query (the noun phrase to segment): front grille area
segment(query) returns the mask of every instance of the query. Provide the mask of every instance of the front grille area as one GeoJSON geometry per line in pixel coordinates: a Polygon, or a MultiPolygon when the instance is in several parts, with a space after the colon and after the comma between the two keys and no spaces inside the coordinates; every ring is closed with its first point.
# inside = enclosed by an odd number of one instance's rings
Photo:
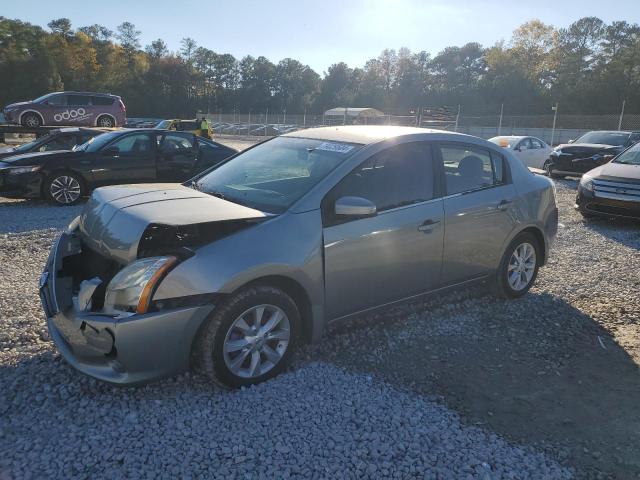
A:
{"type": "Polygon", "coordinates": [[[618,200],[629,201],[633,202],[634,201],[640,202],[640,183],[635,183],[595,179],[592,181],[594,188],[594,193],[596,197],[618,200]]]}
{"type": "Polygon", "coordinates": [[[628,208],[615,205],[595,203],[587,203],[585,207],[587,210],[601,214],[610,215],[640,219],[640,208],[628,208]]]}

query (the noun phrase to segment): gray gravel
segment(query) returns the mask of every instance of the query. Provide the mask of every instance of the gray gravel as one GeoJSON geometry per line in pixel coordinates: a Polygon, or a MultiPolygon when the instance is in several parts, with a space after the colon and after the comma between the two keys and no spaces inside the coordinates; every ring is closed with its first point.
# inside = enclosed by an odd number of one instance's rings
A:
{"type": "MultiPolygon", "coordinates": [[[[339,344],[347,348],[354,336],[343,333],[300,356],[295,370],[262,385],[237,392],[222,392],[189,374],[135,389],[110,387],[78,374],[64,363],[49,340],[37,296],[37,280],[56,230],[65,227],[80,208],[54,208],[38,202],[0,202],[0,478],[175,477],[215,476],[223,478],[294,477],[333,478],[387,477],[394,478],[569,478],[573,472],[530,447],[509,443],[487,430],[468,425],[436,398],[417,395],[372,378],[368,373],[353,373],[315,360],[339,344]]],[[[636,230],[610,231],[605,224],[596,224],[586,234],[594,243],[586,253],[562,230],[558,248],[567,253],[567,261],[586,255],[591,262],[567,272],[565,257],[553,256],[550,268],[542,270],[541,284],[553,282],[555,295],[562,295],[579,304],[587,292],[618,299],[631,293],[614,291],[602,277],[581,291],[577,277],[591,272],[593,261],[605,260],[621,270],[625,262],[635,264],[633,253],[640,243],[636,230]],[[620,251],[627,253],[626,259],[618,257],[620,251]],[[557,281],[564,274],[566,282],[557,281]]],[[[417,328],[459,334],[482,323],[472,309],[476,300],[453,296],[454,306],[441,305],[425,319],[412,307],[405,311],[411,336],[417,328]]],[[[558,186],[566,206],[570,201],[572,183],[558,186]]],[[[360,330],[356,335],[365,343],[370,333],[360,330]]],[[[603,319],[610,309],[603,301],[603,319]]],[[[637,328],[623,321],[620,328],[637,328]]],[[[623,270],[623,278],[634,273],[623,270]]],[[[637,309],[637,298],[629,301],[637,309]]]]}

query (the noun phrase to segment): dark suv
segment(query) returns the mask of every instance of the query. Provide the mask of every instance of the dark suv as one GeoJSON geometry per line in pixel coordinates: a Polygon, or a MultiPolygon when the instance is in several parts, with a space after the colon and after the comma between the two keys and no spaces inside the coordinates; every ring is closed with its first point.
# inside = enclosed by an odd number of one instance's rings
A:
{"type": "Polygon", "coordinates": [[[119,96],[108,94],[81,92],[58,92],[45,95],[31,101],[14,103],[6,106],[2,112],[8,122],[22,125],[31,128],[35,128],[46,125],[89,126],[110,127],[123,126],[126,122],[126,107],[119,96]]]}

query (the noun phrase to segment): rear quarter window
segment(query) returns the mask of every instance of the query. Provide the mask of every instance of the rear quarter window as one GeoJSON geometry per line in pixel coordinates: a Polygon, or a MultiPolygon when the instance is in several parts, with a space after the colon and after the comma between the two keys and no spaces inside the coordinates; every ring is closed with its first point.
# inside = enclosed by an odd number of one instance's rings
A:
{"type": "Polygon", "coordinates": [[[111,105],[113,104],[115,99],[110,97],[94,96],[93,98],[92,96],[92,101],[93,105],[102,106],[106,106],[111,105]]]}

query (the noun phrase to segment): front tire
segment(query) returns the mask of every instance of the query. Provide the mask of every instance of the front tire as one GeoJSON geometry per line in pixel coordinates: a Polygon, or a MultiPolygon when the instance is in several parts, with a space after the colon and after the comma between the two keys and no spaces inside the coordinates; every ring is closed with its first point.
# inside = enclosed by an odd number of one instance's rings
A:
{"type": "Polygon", "coordinates": [[[32,112],[28,112],[30,113],[25,113],[22,117],[21,121],[23,126],[29,128],[37,128],[43,125],[42,120],[39,115],[32,112]]]}
{"type": "Polygon", "coordinates": [[[553,169],[552,164],[550,160],[546,160],[542,168],[546,171],[549,178],[555,179],[559,179],[566,178],[564,177],[566,176],[553,173],[553,169]]]}
{"type": "Polygon", "coordinates": [[[524,232],[519,234],[514,238],[505,251],[496,275],[494,290],[497,295],[504,298],[517,298],[522,296],[527,293],[535,281],[537,277],[541,255],[541,250],[538,241],[534,235],[528,232],[524,232]]]}
{"type": "Polygon", "coordinates": [[[301,319],[297,305],[288,294],[277,288],[264,285],[256,285],[242,290],[232,296],[216,309],[200,331],[194,347],[194,360],[198,369],[213,381],[223,386],[233,388],[260,383],[281,373],[288,365],[299,336],[301,319]]]}
{"type": "Polygon", "coordinates": [[[84,182],[78,174],[72,172],[62,171],[55,173],[48,177],[44,184],[43,191],[46,200],[55,205],[60,206],[69,206],[78,203],[86,193],[84,182]]]}

